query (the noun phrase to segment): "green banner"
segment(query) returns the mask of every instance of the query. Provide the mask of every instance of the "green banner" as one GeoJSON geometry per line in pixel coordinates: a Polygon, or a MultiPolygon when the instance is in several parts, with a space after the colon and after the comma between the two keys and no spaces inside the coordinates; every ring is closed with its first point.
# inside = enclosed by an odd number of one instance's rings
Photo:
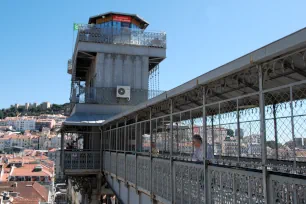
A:
{"type": "Polygon", "coordinates": [[[75,23],[73,25],[73,30],[78,30],[79,26],[79,24],[75,23]]]}

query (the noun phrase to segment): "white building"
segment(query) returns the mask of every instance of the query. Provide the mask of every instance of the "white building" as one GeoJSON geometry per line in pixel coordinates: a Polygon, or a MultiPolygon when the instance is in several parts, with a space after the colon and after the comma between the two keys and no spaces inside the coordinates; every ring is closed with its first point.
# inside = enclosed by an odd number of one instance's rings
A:
{"type": "Polygon", "coordinates": [[[25,118],[18,118],[15,122],[15,129],[19,131],[31,130],[35,130],[35,127],[36,119],[32,118],[27,118],[23,117],[25,118]]]}
{"type": "Polygon", "coordinates": [[[61,153],[60,149],[51,149],[50,151],[49,149],[48,155],[49,159],[54,162],[55,175],[55,179],[58,180],[63,179],[64,177],[63,172],[62,172],[60,167],[61,153]]]}

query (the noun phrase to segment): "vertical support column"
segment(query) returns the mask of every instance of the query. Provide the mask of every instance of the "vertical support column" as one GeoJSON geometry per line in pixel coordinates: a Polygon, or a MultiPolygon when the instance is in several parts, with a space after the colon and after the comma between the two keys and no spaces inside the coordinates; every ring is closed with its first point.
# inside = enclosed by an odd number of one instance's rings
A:
{"type": "Polygon", "coordinates": [[[103,167],[103,163],[104,165],[103,160],[103,149],[104,151],[103,144],[103,130],[100,126],[99,128],[100,132],[100,171],[102,171],[103,167]]]}
{"type": "Polygon", "coordinates": [[[135,183],[135,187],[136,191],[138,191],[137,184],[137,144],[138,146],[137,141],[137,131],[138,131],[137,127],[138,119],[138,115],[136,115],[135,120],[135,168],[136,166],[135,171],[135,178],[136,182],[135,183]]]}
{"type": "Polygon", "coordinates": [[[293,164],[294,170],[295,170],[297,166],[296,165],[296,149],[295,151],[296,146],[295,137],[294,124],[294,120],[293,105],[293,93],[292,86],[290,86],[290,100],[291,116],[291,123],[292,133],[293,149],[293,153],[294,159],[293,157],[294,166],[293,164]]]}
{"type": "Polygon", "coordinates": [[[109,133],[110,131],[109,140],[109,156],[110,154],[109,159],[110,157],[109,162],[109,170],[111,174],[112,165],[111,167],[111,162],[112,158],[111,160],[111,155],[112,145],[111,147],[112,141],[111,143],[112,139],[112,127],[110,124],[110,128],[109,133]]]}
{"type": "Polygon", "coordinates": [[[273,109],[273,115],[274,129],[275,145],[275,150],[276,158],[275,157],[276,161],[279,157],[278,156],[278,131],[277,133],[278,129],[277,127],[276,112],[276,107],[274,101],[273,102],[273,107],[272,105],[273,109]]]}
{"type": "Polygon", "coordinates": [[[127,181],[126,174],[127,170],[126,161],[126,150],[127,144],[126,144],[127,142],[127,138],[128,140],[127,135],[127,125],[126,127],[127,123],[127,119],[125,117],[124,128],[124,170],[125,168],[124,177],[126,183],[127,181]]]}
{"type": "Polygon", "coordinates": [[[240,121],[239,106],[239,99],[236,100],[237,110],[237,132],[238,136],[237,134],[238,142],[238,150],[237,154],[238,153],[237,157],[238,161],[239,162],[241,154],[241,144],[240,129],[240,121]]]}
{"type": "Polygon", "coordinates": [[[65,140],[64,142],[65,132],[63,131],[61,131],[61,168],[63,173],[64,171],[64,155],[65,157],[64,153],[65,154],[64,148],[64,144],[65,140]]]}
{"type": "MultiPolygon", "coordinates": [[[[219,101],[218,106],[218,121],[219,137],[222,137],[221,138],[221,139],[219,138],[219,139],[221,142],[221,155],[220,153],[219,158],[221,158],[224,154],[223,150],[222,151],[223,144],[223,140],[221,132],[221,112],[220,108],[221,110],[221,105],[219,101]]],[[[214,141],[212,141],[213,143],[213,147],[214,145],[214,141]]],[[[228,155],[226,155],[225,153],[226,156],[230,156],[228,155]]],[[[226,152],[226,147],[225,150],[226,152]]]]}
{"type": "Polygon", "coordinates": [[[204,193],[205,203],[209,203],[208,194],[208,187],[209,189],[208,182],[208,167],[207,152],[208,148],[207,147],[207,128],[206,111],[206,89],[204,86],[203,89],[202,97],[203,103],[203,140],[203,153],[204,175],[204,193]]]}
{"type": "Polygon", "coordinates": [[[174,180],[173,163],[173,101],[174,100],[170,99],[170,174],[171,196],[171,201],[173,204],[175,200],[174,197],[174,180]]]}
{"type": "Polygon", "coordinates": [[[266,161],[267,154],[266,153],[266,136],[265,117],[265,100],[263,90],[263,78],[262,67],[260,66],[258,66],[259,74],[259,96],[260,102],[259,100],[260,112],[260,126],[261,146],[262,167],[263,181],[263,189],[264,199],[265,203],[268,203],[268,192],[267,183],[268,175],[266,161]]]}
{"type": "MultiPolygon", "coordinates": [[[[192,115],[192,111],[190,111],[189,114],[190,114],[191,126],[191,135],[193,138],[194,134],[194,121],[192,115]]],[[[194,145],[192,145],[192,156],[194,153],[194,145]]]]}
{"type": "MultiPolygon", "coordinates": [[[[214,115],[210,116],[213,118],[211,118],[212,122],[211,127],[212,141],[212,145],[211,143],[212,147],[212,159],[216,158],[215,157],[215,153],[214,142],[214,115]]],[[[221,154],[222,152],[222,145],[221,147],[221,154]]]]}
{"type": "Polygon", "coordinates": [[[116,138],[115,136],[116,142],[116,162],[115,160],[116,164],[116,173],[115,171],[116,175],[116,179],[118,176],[117,177],[118,174],[118,169],[117,171],[118,167],[118,164],[117,166],[118,163],[117,164],[118,157],[118,142],[119,138],[118,129],[118,121],[116,124],[116,138]]]}
{"type": "Polygon", "coordinates": [[[153,161],[152,156],[152,144],[153,140],[152,135],[152,109],[150,106],[150,117],[149,115],[150,119],[150,185],[151,199],[151,203],[153,204],[154,200],[152,199],[154,199],[153,194],[153,181],[152,177],[153,177],[152,171],[153,165],[152,166],[153,161]]]}

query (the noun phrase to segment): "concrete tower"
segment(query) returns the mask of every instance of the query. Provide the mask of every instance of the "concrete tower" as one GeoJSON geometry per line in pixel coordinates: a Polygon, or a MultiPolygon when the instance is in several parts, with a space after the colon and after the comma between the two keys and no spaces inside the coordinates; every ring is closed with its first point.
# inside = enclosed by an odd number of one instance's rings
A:
{"type": "Polygon", "coordinates": [[[166,56],[166,34],[163,32],[149,32],[145,31],[149,23],[136,15],[123,13],[110,12],[94,16],[89,18],[88,24],[84,25],[80,24],[74,25],[75,30],[78,30],[76,44],[72,60],[68,60],[68,71],[72,76],[72,82],[70,102],[75,105],[74,111],[81,112],[85,111],[106,115],[113,115],[118,113],[147,100],[150,92],[148,85],[149,74],[166,56]]]}

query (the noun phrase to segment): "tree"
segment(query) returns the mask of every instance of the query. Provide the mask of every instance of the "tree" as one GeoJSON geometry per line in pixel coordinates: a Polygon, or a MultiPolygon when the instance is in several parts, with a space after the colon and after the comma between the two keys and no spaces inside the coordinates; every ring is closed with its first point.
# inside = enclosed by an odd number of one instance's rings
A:
{"type": "Polygon", "coordinates": [[[19,113],[20,113],[24,112],[25,108],[23,107],[18,107],[18,109],[17,109],[19,113]]]}
{"type": "MultiPolygon", "coordinates": [[[[272,149],[276,149],[276,146],[275,141],[271,140],[273,141],[266,141],[266,145],[272,149]]],[[[278,148],[282,147],[282,145],[283,144],[279,143],[277,144],[278,148]]]]}
{"type": "Polygon", "coordinates": [[[234,135],[234,131],[231,129],[227,129],[227,135],[233,137],[234,135]]]}
{"type": "Polygon", "coordinates": [[[4,118],[4,114],[2,110],[0,110],[0,119],[3,119],[4,118]]]}

